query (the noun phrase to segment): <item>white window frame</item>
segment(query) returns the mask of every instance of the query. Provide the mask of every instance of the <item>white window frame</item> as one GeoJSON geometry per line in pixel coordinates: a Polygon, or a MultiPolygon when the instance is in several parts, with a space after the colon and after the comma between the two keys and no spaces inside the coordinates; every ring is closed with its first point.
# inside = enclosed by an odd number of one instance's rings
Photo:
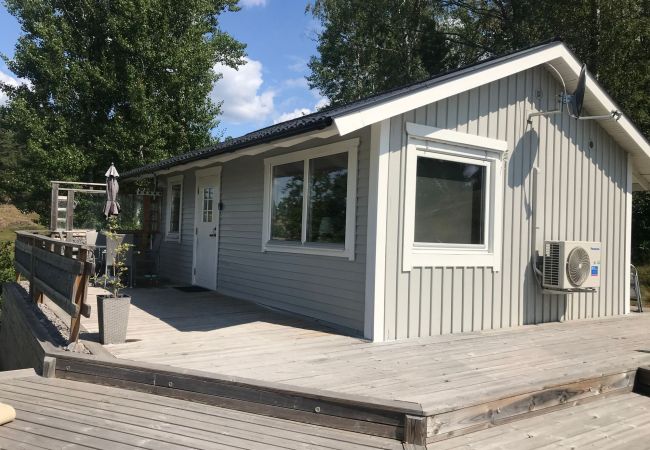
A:
{"type": "Polygon", "coordinates": [[[359,139],[357,138],[278,156],[265,159],[262,247],[262,252],[276,252],[297,253],[326,256],[344,257],[354,261],[355,253],[357,182],[358,152],[359,139]],[[309,181],[309,161],[315,158],[332,155],[342,153],[348,153],[348,159],[345,242],[343,247],[332,244],[320,244],[307,242],[307,221],[309,181]],[[299,161],[304,161],[304,168],[301,242],[289,243],[271,240],[272,182],[273,167],[299,161]]]}
{"type": "Polygon", "coordinates": [[[183,208],[183,175],[179,175],[168,178],[167,183],[167,200],[166,202],[167,208],[165,224],[166,224],[165,231],[165,240],[173,242],[181,242],[182,230],[183,208]],[[179,222],[179,227],[178,232],[171,232],[172,194],[172,187],[176,185],[180,185],[180,196],[179,215],[180,213],[179,222]]]}
{"type": "Polygon", "coordinates": [[[507,142],[421,125],[408,123],[407,127],[408,141],[406,152],[403,251],[403,271],[409,271],[416,267],[490,267],[495,271],[499,271],[501,264],[501,241],[503,208],[503,157],[507,149],[507,142]],[[486,169],[485,185],[484,230],[484,243],[479,245],[475,244],[414,243],[417,164],[418,157],[424,157],[468,164],[483,165],[486,169]]]}

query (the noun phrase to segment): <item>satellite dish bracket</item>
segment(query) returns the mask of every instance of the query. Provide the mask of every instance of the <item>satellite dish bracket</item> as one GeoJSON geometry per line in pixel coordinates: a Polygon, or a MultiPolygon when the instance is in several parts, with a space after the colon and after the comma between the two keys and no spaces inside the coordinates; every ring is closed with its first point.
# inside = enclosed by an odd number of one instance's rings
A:
{"type": "Polygon", "coordinates": [[[566,105],[569,116],[577,120],[606,120],[613,119],[618,121],[622,115],[621,111],[615,110],[606,115],[586,116],[581,116],[583,98],[586,80],[586,66],[583,65],[576,90],[571,94],[567,94],[566,85],[562,76],[558,70],[549,63],[544,64],[555,72],[562,84],[563,90],[559,97],[560,108],[555,110],[540,112],[528,113],[527,123],[532,126],[532,117],[554,115],[563,113],[566,105]]]}

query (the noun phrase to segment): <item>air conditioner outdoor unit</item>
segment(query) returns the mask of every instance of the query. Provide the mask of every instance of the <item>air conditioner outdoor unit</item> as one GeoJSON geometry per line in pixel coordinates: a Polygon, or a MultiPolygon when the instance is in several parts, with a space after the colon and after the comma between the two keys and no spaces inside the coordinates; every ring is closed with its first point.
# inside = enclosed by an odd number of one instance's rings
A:
{"type": "Polygon", "coordinates": [[[601,244],[597,242],[565,241],[545,241],[544,246],[543,269],[542,284],[544,288],[559,290],[580,290],[597,288],[600,284],[600,270],[601,244]]]}

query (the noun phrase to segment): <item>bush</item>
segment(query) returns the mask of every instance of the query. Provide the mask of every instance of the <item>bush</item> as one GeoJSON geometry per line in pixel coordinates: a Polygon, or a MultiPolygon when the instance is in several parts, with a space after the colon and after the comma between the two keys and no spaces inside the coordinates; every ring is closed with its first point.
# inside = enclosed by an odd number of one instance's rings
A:
{"type": "Polygon", "coordinates": [[[5,241],[0,243],[0,284],[7,282],[11,282],[15,280],[15,274],[13,262],[14,260],[14,246],[13,242],[5,241]]]}
{"type": "Polygon", "coordinates": [[[13,242],[7,241],[0,241],[0,309],[2,304],[2,284],[6,282],[11,282],[15,280],[15,273],[13,264],[14,256],[14,246],[13,242]]]}

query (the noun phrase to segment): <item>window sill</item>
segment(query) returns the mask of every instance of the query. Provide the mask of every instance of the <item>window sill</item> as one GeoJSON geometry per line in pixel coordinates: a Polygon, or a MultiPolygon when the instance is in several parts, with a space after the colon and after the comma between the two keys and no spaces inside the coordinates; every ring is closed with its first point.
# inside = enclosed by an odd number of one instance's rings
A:
{"type": "Polygon", "coordinates": [[[343,248],[336,248],[324,246],[309,246],[285,244],[268,243],[263,246],[262,252],[272,252],[289,253],[313,255],[347,258],[352,261],[354,260],[354,252],[343,248]]]}
{"type": "Polygon", "coordinates": [[[438,250],[433,251],[429,249],[413,248],[408,257],[404,258],[403,265],[403,270],[407,272],[410,271],[415,267],[490,267],[496,272],[500,271],[500,260],[499,256],[492,252],[480,251],[456,250],[452,249],[438,250]]]}

